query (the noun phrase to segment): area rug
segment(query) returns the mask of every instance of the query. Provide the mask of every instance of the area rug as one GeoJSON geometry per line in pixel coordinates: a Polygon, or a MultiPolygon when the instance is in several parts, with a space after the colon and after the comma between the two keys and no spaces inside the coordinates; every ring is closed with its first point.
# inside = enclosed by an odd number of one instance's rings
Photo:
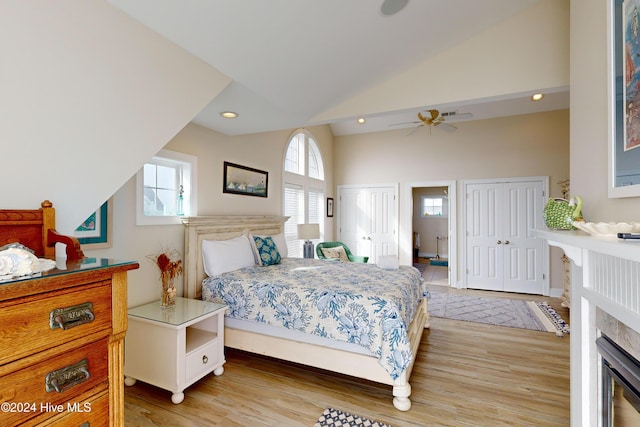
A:
{"type": "Polygon", "coordinates": [[[422,275],[425,272],[428,265],[425,263],[414,263],[413,266],[419,270],[422,275]]]}
{"type": "Polygon", "coordinates": [[[530,308],[538,318],[538,320],[542,323],[549,332],[554,332],[559,336],[570,333],[570,329],[569,326],[556,311],[545,302],[533,301],[529,301],[528,304],[530,308]]]}
{"type": "Polygon", "coordinates": [[[323,427],[327,426],[336,427],[391,427],[390,425],[345,412],[331,408],[326,408],[314,425],[314,427],[323,427]]]}
{"type": "Polygon", "coordinates": [[[529,301],[504,298],[479,297],[440,292],[435,292],[431,290],[428,304],[430,316],[508,327],[550,332],[560,336],[569,333],[568,325],[548,304],[529,301]]]}
{"type": "Polygon", "coordinates": [[[443,259],[439,259],[431,258],[430,261],[430,265],[437,266],[448,266],[448,260],[443,259]]]}

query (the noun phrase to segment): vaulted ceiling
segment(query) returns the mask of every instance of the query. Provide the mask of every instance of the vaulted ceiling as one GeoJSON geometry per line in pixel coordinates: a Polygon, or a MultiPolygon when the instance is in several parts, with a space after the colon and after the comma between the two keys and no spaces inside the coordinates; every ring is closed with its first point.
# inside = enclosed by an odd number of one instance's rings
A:
{"type": "Polygon", "coordinates": [[[193,121],[229,136],[328,123],[337,135],[393,129],[390,124],[414,121],[418,111],[430,108],[473,114],[474,120],[507,115],[567,108],[569,104],[568,87],[568,0],[409,0],[404,8],[392,15],[382,14],[382,7],[405,3],[396,0],[108,0],[113,5],[228,76],[232,81],[193,121]],[[234,111],[240,115],[235,120],[220,117],[221,111],[234,111]],[[534,92],[545,92],[545,99],[536,103],[529,101],[534,92]],[[366,117],[364,126],[356,123],[356,117],[366,117]]]}

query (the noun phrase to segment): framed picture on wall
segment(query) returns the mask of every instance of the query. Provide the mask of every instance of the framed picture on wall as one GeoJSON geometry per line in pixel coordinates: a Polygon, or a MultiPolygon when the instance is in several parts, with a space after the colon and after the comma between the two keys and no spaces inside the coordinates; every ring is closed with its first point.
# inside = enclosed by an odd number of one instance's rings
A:
{"type": "Polygon", "coordinates": [[[73,234],[78,240],[84,249],[98,249],[111,247],[111,240],[113,208],[113,201],[111,197],[98,210],[93,213],[75,230],[73,234]]]}
{"type": "Polygon", "coordinates": [[[327,217],[333,217],[334,215],[334,199],[332,198],[327,198],[327,217]]]}
{"type": "Polygon", "coordinates": [[[609,15],[611,32],[609,36],[609,156],[609,197],[629,197],[640,196],[640,19],[638,13],[640,9],[640,0],[609,0],[609,15]]]}
{"type": "Polygon", "coordinates": [[[262,197],[268,197],[268,172],[224,161],[223,192],[235,194],[262,197]]]}

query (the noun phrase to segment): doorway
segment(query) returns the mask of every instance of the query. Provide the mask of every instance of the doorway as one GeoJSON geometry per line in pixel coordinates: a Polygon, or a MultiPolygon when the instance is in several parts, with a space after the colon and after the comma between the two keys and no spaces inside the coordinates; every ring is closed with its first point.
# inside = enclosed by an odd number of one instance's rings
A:
{"type": "Polygon", "coordinates": [[[425,283],[438,285],[449,286],[454,283],[455,267],[456,262],[455,241],[456,189],[455,181],[431,181],[433,182],[416,183],[411,185],[412,215],[411,222],[413,263],[422,272],[425,283]]]}

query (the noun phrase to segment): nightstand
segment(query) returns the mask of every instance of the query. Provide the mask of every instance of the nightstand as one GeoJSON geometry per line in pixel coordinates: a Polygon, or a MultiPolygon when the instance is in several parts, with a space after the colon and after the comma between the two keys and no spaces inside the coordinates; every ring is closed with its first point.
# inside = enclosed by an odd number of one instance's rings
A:
{"type": "Polygon", "coordinates": [[[130,386],[139,380],[173,392],[171,399],[174,404],[180,404],[184,399],[184,390],[189,386],[211,372],[218,376],[224,372],[224,315],[228,306],[199,300],[177,297],[175,307],[163,308],[159,301],[129,309],[128,314],[129,325],[125,341],[125,362],[124,366],[125,384],[130,386]]]}

